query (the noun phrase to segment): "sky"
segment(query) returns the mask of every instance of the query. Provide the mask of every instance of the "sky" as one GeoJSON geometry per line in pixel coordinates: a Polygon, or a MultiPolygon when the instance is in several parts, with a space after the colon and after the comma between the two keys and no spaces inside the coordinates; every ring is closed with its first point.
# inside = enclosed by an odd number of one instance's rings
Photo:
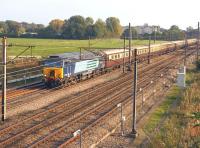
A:
{"type": "Polygon", "coordinates": [[[85,17],[91,16],[95,21],[99,18],[104,20],[110,16],[119,17],[120,21],[123,26],[128,25],[129,21],[133,26],[142,25],[147,22],[150,25],[160,25],[161,27],[168,28],[172,25],[178,25],[182,29],[186,29],[186,27],[191,26],[194,28],[197,28],[197,22],[200,21],[200,0],[0,0],[0,21],[11,20],[19,21],[20,22],[24,21],[29,22],[40,23],[46,25],[53,19],[67,19],[74,15],[81,15],[85,17]]]}

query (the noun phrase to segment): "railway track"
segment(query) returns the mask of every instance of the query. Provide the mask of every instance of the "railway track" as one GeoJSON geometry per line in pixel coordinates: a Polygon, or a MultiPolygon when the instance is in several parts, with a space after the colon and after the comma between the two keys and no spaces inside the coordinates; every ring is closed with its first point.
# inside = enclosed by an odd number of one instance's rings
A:
{"type": "MultiPolygon", "coordinates": [[[[77,98],[78,99],[81,97],[85,97],[90,96],[93,94],[93,95],[98,92],[100,92],[98,91],[104,87],[106,87],[105,90],[108,88],[107,86],[108,86],[111,84],[106,84],[101,87],[96,87],[96,91],[95,89],[90,90],[92,89],[87,90],[87,93],[83,94],[83,96],[78,96],[80,97],[75,96],[69,96],[68,98],[72,100],[73,99],[77,98]],[[93,92],[94,93],[91,92],[92,90],[93,92]]],[[[125,79],[125,78],[121,79],[118,79],[118,81],[121,80],[121,81],[125,79]]],[[[147,69],[151,69],[153,66],[151,66],[147,69]]],[[[66,102],[62,102],[59,104],[63,104],[62,105],[66,102]]],[[[65,101],[68,103],[67,101],[69,100],[66,101],[65,99],[65,101]]],[[[113,86],[110,86],[109,88],[111,87],[113,86]]],[[[48,111],[44,112],[47,113],[47,112],[48,111]]],[[[37,117],[39,117],[38,115],[37,117]]]]}
{"type": "MultiPolygon", "coordinates": [[[[109,124],[107,123],[110,119],[113,120],[111,117],[111,116],[113,117],[119,115],[117,105],[116,105],[104,114],[99,118],[87,126],[79,129],[81,129],[82,136],[83,136],[85,137],[82,140],[83,140],[82,142],[84,143],[84,139],[87,139],[86,145],[89,146],[87,147],[91,146],[91,142],[90,140],[92,140],[91,135],[92,137],[91,133],[92,133],[94,137],[94,131],[97,127],[95,129],[95,125],[100,124],[101,121],[101,125],[105,125],[109,124]],[[107,119],[107,122],[103,122],[103,121],[107,119]],[[86,137],[84,135],[87,135],[87,137],[86,137]]],[[[155,100],[154,95],[154,93],[151,94],[151,95],[146,98],[152,98],[153,96],[153,101],[154,103],[152,105],[152,101],[149,101],[148,104],[149,105],[148,108],[145,109],[145,112],[143,108],[142,102],[138,103],[139,101],[139,100],[135,103],[137,103],[137,113],[139,114],[137,118],[137,122],[139,122],[145,115],[154,105],[155,101],[159,102],[160,101],[159,99],[155,100]]],[[[80,135],[79,135],[75,137],[74,138],[72,134],[71,137],[72,138],[67,139],[66,137],[63,143],[59,145],[59,148],[63,148],[68,146],[73,147],[73,146],[69,144],[73,144],[71,143],[78,139],[80,135]]],[[[129,108],[131,103],[132,103],[131,95],[124,100],[124,102],[118,102],[123,104],[123,106],[129,106],[129,108]]],[[[160,90],[165,89],[163,90],[167,90],[169,89],[165,87],[163,88],[159,88],[160,90]]],[[[130,117],[130,110],[128,114],[125,115],[130,117]]],[[[141,95],[138,89],[138,94],[136,95],[141,95]]],[[[117,122],[118,126],[119,124],[119,118],[117,122]]],[[[161,98],[164,93],[165,92],[162,92],[161,98]]],[[[114,130],[117,125],[116,125],[113,128],[114,130]]],[[[146,101],[150,100],[151,99],[147,99],[146,101]]],[[[110,128],[108,129],[110,129],[108,132],[112,129],[110,128]]],[[[94,144],[92,147],[93,147],[96,145],[94,144]]],[[[99,137],[100,139],[103,137],[99,137]]],[[[188,54],[191,55],[192,53],[188,54]]],[[[75,132],[77,130],[76,128],[75,132]]],[[[97,126],[100,127],[102,126],[97,126]]],[[[146,87],[148,87],[147,85],[146,87]]],[[[96,136],[95,138],[97,138],[96,136]]],[[[138,99],[138,96],[137,97],[138,99]]]]}
{"type": "MultiPolygon", "coordinates": [[[[9,91],[8,91],[7,95],[7,99],[8,97],[10,101],[11,100],[17,98],[21,96],[24,97],[24,95],[30,95],[28,94],[33,93],[40,89],[45,88],[44,86],[40,86],[42,85],[37,83],[36,84],[30,85],[17,89],[13,89],[9,91]],[[38,90],[37,87],[37,86],[39,86],[38,90]],[[34,88],[36,87],[36,89],[32,89],[34,88]]],[[[155,54],[155,56],[153,53],[152,58],[159,56],[155,54]]],[[[60,88],[62,87],[57,87],[60,88]]],[[[1,95],[0,98],[2,97],[1,95]]]]}
{"type": "MultiPolygon", "coordinates": [[[[21,90],[22,93],[18,92],[18,90],[13,90],[13,97],[8,96],[7,107],[9,109],[13,109],[17,108],[26,104],[29,104],[33,99],[37,99],[46,94],[53,94],[57,92],[58,93],[64,90],[69,87],[73,87],[75,85],[72,85],[68,86],[70,85],[59,86],[55,88],[49,89],[45,89],[47,88],[43,85],[42,84],[41,88],[37,87],[32,90],[31,88],[27,88],[27,90],[25,89],[21,90]]],[[[88,81],[91,79],[88,79],[84,81],[88,81]]],[[[142,66],[139,66],[139,70],[141,67],[142,66]]],[[[94,80],[96,79],[94,78],[93,78],[94,80]]],[[[96,87],[98,87],[97,85],[96,87]]]]}
{"type": "MultiPolygon", "coordinates": [[[[57,146],[57,144],[61,143],[72,137],[72,133],[79,129],[81,129],[84,131],[83,132],[91,126],[94,122],[98,122],[101,117],[102,117],[111,110],[116,107],[117,104],[126,101],[128,97],[129,98],[131,97],[131,93],[132,87],[131,81],[129,81],[129,85],[126,85],[125,89],[122,89],[115,94],[114,96],[110,96],[109,99],[102,102],[102,100],[97,106],[93,106],[93,108],[87,108],[87,111],[79,115],[72,120],[69,121],[67,125],[66,123],[65,125],[54,132],[52,132],[41,140],[38,141],[31,146],[32,147],[42,147],[46,145],[51,146],[57,146]],[[70,136],[66,138],[66,135],[68,135],[70,136]],[[58,141],[58,136],[60,140],[58,141]],[[69,126],[70,128],[70,129],[68,128],[69,126]]],[[[149,82],[146,81],[149,80],[149,75],[147,75],[145,79],[138,84],[141,87],[147,86],[149,82]]],[[[154,74],[152,77],[154,77],[156,72],[160,71],[159,70],[159,69],[154,70],[154,74]]],[[[151,80],[153,80],[152,79],[150,76],[151,80]]],[[[160,68],[163,69],[163,68],[164,67],[160,68]]],[[[62,144],[65,145],[65,144],[66,143],[62,144]]]]}
{"type": "MultiPolygon", "coordinates": [[[[52,139],[51,139],[53,136],[62,137],[61,135],[67,135],[66,132],[67,128],[66,130],[66,127],[73,127],[77,122],[82,124],[83,122],[84,124],[84,121],[80,121],[82,116],[83,119],[83,120],[88,121],[88,117],[86,120],[86,117],[83,117],[85,114],[83,115],[72,123],[71,121],[69,126],[69,124],[67,125],[66,125],[53,133],[52,133],[46,137],[42,140],[39,141],[33,145],[31,146],[34,147],[35,147],[47,145],[47,142],[49,145],[49,142],[51,146],[56,146],[52,144],[54,143],[50,143],[53,141],[57,144],[58,144],[58,142],[56,142],[52,139]],[[81,122],[76,121],[78,120],[81,122]],[[46,144],[45,142],[46,140],[46,144]]],[[[91,126],[94,124],[88,124],[90,125],[86,128],[83,127],[85,126],[82,126],[83,132],[91,126]]],[[[80,128],[76,128],[72,130],[71,129],[71,133],[77,130],[78,129],[80,128]]],[[[115,105],[113,107],[115,108],[117,103],[118,103],[120,102],[116,102],[116,97],[115,99],[115,105]]],[[[64,144],[64,146],[66,146],[65,143],[62,145],[61,144],[61,148],[64,144]]],[[[109,113],[110,110],[107,110],[109,111],[105,113],[109,113]]],[[[96,122],[100,120],[98,119],[97,119],[96,122]]],[[[66,136],[64,140],[65,142],[66,138],[66,136]]],[[[110,104],[114,104],[111,100],[112,103],[110,104]]],[[[91,123],[94,123],[92,120],[91,123]]],[[[123,101],[127,101],[126,99],[123,101]]],[[[104,109],[105,107],[104,105],[104,107],[102,106],[104,109]]],[[[100,113],[102,114],[102,110],[100,113]]],[[[81,127],[80,125],[77,127],[81,127]]],[[[57,141],[57,138],[55,138],[56,140],[57,141]]],[[[95,113],[97,112],[95,111],[94,111],[95,113]]],[[[67,140],[66,144],[68,142],[67,140]]],[[[123,96],[124,98],[124,95],[123,96]]]]}
{"type": "MultiPolygon", "coordinates": [[[[0,131],[0,132],[2,136],[5,132],[9,132],[10,130],[19,129],[23,127],[24,130],[27,124],[29,127],[31,124],[27,122],[34,122],[36,123],[32,123],[32,126],[30,129],[30,127],[25,130],[24,132],[20,131],[16,132],[14,136],[10,136],[12,137],[6,139],[6,138],[2,140],[0,144],[4,145],[8,144],[12,144],[12,142],[18,140],[16,139],[21,139],[24,135],[25,137],[25,133],[30,133],[32,131],[36,131],[34,130],[42,128],[42,126],[46,126],[46,123],[52,123],[57,118],[51,118],[51,120],[45,121],[48,119],[44,120],[41,120],[45,117],[43,116],[50,116],[49,114],[47,115],[46,113],[52,112],[51,116],[54,116],[55,114],[56,108],[52,108],[54,109],[48,110],[45,114],[44,112],[39,115],[40,114],[35,115],[35,117],[33,118],[25,119],[27,120],[23,121],[20,123],[15,124],[0,131]],[[37,123],[38,121],[39,123],[39,124],[37,123]],[[36,121],[33,121],[34,120],[36,121]],[[26,124],[23,124],[24,123],[26,124]],[[35,124],[37,125],[34,125],[35,124]],[[33,127],[35,128],[32,128],[33,127]]],[[[66,114],[64,114],[65,110],[62,113],[63,108],[60,108],[58,113],[60,114],[60,119],[62,114],[63,119],[65,117],[66,119],[66,114]]],[[[74,106],[72,105],[72,104],[77,105],[76,103],[72,101],[74,98],[71,101],[71,103],[73,103],[69,105],[67,107],[66,104],[62,104],[62,106],[65,108],[74,106]]],[[[78,103],[80,104],[83,100],[80,100],[78,103]]],[[[91,97],[93,96],[88,94],[85,96],[89,95],[91,97]]],[[[86,106],[86,108],[88,107],[84,104],[82,105],[86,106]]],[[[95,95],[96,92],[93,94],[95,95]]],[[[158,66],[160,64],[159,62],[158,66]]],[[[99,90],[97,91],[98,93],[99,91],[99,90]]],[[[106,98],[105,102],[107,100],[106,98]]],[[[78,107],[81,108],[81,106],[78,107]]],[[[119,89],[118,87],[117,89],[119,89]]],[[[68,101],[67,103],[69,103],[68,101]]],[[[9,135],[7,136],[9,137],[9,135]]],[[[119,85],[119,82],[118,83],[119,85]]]]}
{"type": "MultiPolygon", "coordinates": [[[[22,88],[24,89],[19,89],[13,90],[9,92],[8,93],[7,97],[8,99],[7,103],[7,107],[10,111],[10,109],[14,109],[20,106],[27,104],[34,99],[36,99],[42,96],[46,93],[46,94],[55,93],[54,90],[61,89],[61,91],[68,87],[67,85],[63,87],[59,87],[51,89],[53,90],[46,89],[46,87],[42,84],[35,84],[35,87],[34,85],[29,87],[29,86],[22,88]]],[[[154,55],[154,57],[157,57],[157,55],[154,55]]],[[[167,53],[168,54],[171,52],[167,53]]],[[[1,95],[0,97],[1,99],[1,95]]]]}
{"type": "MultiPolygon", "coordinates": [[[[41,89],[45,88],[45,86],[41,84],[37,84],[39,83],[35,84],[34,84],[30,86],[27,86],[21,89],[19,89],[8,91],[7,98],[8,98],[8,102],[11,102],[7,104],[9,105],[10,104],[15,104],[13,103],[17,102],[16,99],[17,97],[20,101],[19,102],[21,102],[21,100],[24,100],[22,99],[19,99],[21,95],[22,98],[25,98],[27,96],[33,95],[40,91],[41,91],[41,89]],[[9,101],[11,100],[16,100],[14,101],[9,101]]],[[[192,46],[189,48],[194,48],[197,46],[192,46]]],[[[153,58],[158,56],[159,55],[154,55],[154,57],[153,58]]],[[[47,93],[50,93],[48,92],[50,91],[46,90],[47,93]]],[[[0,98],[2,97],[0,94],[0,98]]],[[[169,51],[168,55],[170,53],[169,51]]],[[[60,87],[57,88],[60,89],[60,87]]],[[[45,90],[42,91],[45,92],[45,90]]]]}
{"type": "MultiPolygon", "coordinates": [[[[25,95],[29,95],[31,93],[35,92],[44,88],[46,87],[41,83],[36,83],[29,86],[26,86],[21,88],[12,90],[8,90],[7,93],[8,102],[12,102],[10,101],[13,100],[21,96],[22,97],[25,95]]],[[[0,98],[2,98],[2,95],[0,95],[0,98]]]]}

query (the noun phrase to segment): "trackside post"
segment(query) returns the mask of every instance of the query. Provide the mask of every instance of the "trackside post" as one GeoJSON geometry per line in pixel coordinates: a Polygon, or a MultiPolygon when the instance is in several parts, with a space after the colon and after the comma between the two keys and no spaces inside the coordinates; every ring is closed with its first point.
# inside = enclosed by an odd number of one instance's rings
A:
{"type": "Polygon", "coordinates": [[[132,120],[132,130],[131,135],[134,139],[135,138],[137,137],[136,124],[136,104],[137,88],[137,49],[135,49],[134,52],[134,75],[133,90],[133,107],[131,108],[133,108],[132,112],[133,110],[132,117],[133,115],[132,120]]]}
{"type": "Polygon", "coordinates": [[[7,47],[6,42],[6,37],[3,37],[2,42],[2,51],[3,49],[2,55],[3,71],[3,75],[2,90],[2,121],[5,121],[6,117],[6,45],[7,47]]]}
{"type": "Polygon", "coordinates": [[[148,64],[150,64],[150,56],[151,50],[150,52],[151,44],[151,36],[149,36],[149,44],[148,51],[149,49],[148,54],[148,64]]]}
{"type": "Polygon", "coordinates": [[[131,45],[132,35],[131,32],[132,34],[131,29],[131,24],[129,22],[129,63],[128,70],[131,71],[131,45]]]}

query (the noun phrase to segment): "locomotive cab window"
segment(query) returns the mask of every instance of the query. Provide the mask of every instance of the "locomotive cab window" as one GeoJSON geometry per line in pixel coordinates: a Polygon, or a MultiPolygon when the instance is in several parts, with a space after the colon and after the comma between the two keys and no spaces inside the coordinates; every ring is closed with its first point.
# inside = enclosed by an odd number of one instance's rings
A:
{"type": "Polygon", "coordinates": [[[56,71],[52,70],[50,72],[50,77],[55,77],[55,72],[56,71]]]}

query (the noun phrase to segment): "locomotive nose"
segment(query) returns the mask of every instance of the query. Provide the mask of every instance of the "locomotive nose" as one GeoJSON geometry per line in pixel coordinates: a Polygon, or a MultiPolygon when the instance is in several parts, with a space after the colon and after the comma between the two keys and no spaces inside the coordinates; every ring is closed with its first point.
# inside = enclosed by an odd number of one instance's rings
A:
{"type": "Polygon", "coordinates": [[[50,87],[54,87],[62,84],[63,76],[63,68],[62,68],[47,67],[43,69],[43,80],[46,86],[50,87]]]}

